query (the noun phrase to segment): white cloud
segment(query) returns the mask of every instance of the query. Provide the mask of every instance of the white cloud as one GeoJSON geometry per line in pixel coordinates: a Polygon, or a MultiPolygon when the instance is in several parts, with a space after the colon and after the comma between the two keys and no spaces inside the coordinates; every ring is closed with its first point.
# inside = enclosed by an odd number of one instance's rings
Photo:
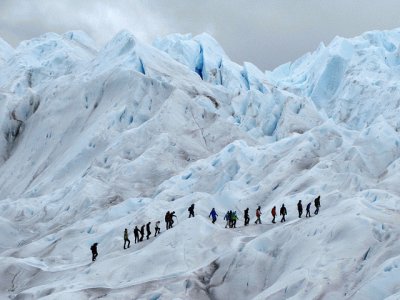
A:
{"type": "Polygon", "coordinates": [[[170,0],[166,1],[90,0],[35,0],[27,1],[1,0],[0,5],[0,36],[14,45],[23,40],[51,31],[59,33],[74,29],[84,30],[101,45],[122,29],[127,29],[142,40],[150,42],[156,37],[175,32],[185,33],[190,32],[194,34],[205,32],[212,34],[221,44],[232,59],[238,62],[251,61],[263,69],[274,67],[282,63],[295,59],[308,51],[314,50],[321,41],[328,42],[336,35],[350,37],[371,29],[389,29],[399,26],[400,1],[396,0],[351,0],[254,0],[250,1],[238,0],[170,0]]]}

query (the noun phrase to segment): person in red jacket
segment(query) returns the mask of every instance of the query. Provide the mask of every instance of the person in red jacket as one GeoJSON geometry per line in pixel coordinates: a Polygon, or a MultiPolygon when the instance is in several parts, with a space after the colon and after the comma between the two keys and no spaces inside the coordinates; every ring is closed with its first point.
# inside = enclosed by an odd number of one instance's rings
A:
{"type": "Polygon", "coordinates": [[[273,215],[272,223],[277,223],[275,222],[276,212],[276,206],[274,206],[271,211],[272,217],[273,215]]]}
{"type": "Polygon", "coordinates": [[[261,208],[259,205],[256,211],[256,216],[257,220],[256,218],[255,224],[259,223],[260,224],[261,224],[261,220],[260,218],[262,213],[261,212],[261,208]]]}

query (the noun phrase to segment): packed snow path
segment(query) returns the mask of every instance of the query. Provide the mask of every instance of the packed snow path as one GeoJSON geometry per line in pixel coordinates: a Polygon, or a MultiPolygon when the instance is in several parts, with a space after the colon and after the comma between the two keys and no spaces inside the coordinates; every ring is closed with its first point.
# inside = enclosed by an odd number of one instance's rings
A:
{"type": "Polygon", "coordinates": [[[99,50],[84,32],[77,31],[59,35],[51,33],[22,43],[15,49],[0,39],[0,226],[0,298],[23,299],[309,299],[399,299],[400,196],[400,125],[399,30],[370,32],[353,39],[336,38],[331,44],[265,74],[249,62],[241,66],[231,61],[215,40],[208,35],[173,35],[157,40],[152,46],[141,43],[128,32],[121,32],[99,50]],[[176,210],[179,222],[168,232],[162,227],[160,236],[134,245],[132,231],[134,226],[162,220],[167,210],[176,210]],[[263,212],[263,224],[226,230],[223,216],[228,209],[237,210],[242,225],[243,210],[249,206],[251,221],[259,204],[263,212]],[[304,206],[321,194],[321,213],[316,217],[298,220],[296,205],[301,198],[304,206]],[[288,210],[287,224],[270,224],[269,211],[275,205],[278,210],[283,202],[288,210]],[[130,230],[131,248],[123,250],[123,228],[130,230]],[[98,241],[98,260],[92,264],[89,246],[98,241]],[[212,207],[219,213],[217,224],[212,224],[207,217],[212,207]],[[196,217],[189,219],[187,209],[194,202],[196,217]]]}

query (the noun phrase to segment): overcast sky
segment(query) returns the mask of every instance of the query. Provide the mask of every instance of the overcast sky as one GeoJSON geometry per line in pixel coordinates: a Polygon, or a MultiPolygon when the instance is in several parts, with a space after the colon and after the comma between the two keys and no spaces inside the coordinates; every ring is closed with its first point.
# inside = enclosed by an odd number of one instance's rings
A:
{"type": "Polygon", "coordinates": [[[29,39],[49,31],[60,33],[75,29],[80,29],[86,32],[101,46],[120,30],[127,29],[142,40],[150,42],[156,37],[176,32],[197,34],[206,31],[217,39],[231,59],[239,63],[250,61],[262,69],[271,69],[283,63],[294,60],[309,51],[315,50],[321,41],[328,43],[337,35],[348,37],[355,36],[365,31],[377,29],[392,29],[400,26],[400,0],[186,0],[68,0],[0,0],[0,36],[15,47],[22,40],[29,39]]]}

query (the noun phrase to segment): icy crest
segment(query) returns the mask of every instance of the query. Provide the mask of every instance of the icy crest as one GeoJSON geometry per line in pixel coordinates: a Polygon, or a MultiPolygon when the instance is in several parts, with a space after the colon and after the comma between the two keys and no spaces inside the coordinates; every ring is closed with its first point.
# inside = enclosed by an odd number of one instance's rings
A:
{"type": "Polygon", "coordinates": [[[277,85],[296,94],[311,98],[319,108],[323,110],[337,122],[344,124],[350,128],[360,129],[367,124],[372,124],[381,114],[393,127],[398,128],[398,122],[395,116],[400,113],[397,99],[400,95],[399,88],[399,71],[400,56],[399,51],[400,37],[399,30],[391,31],[375,31],[366,33],[361,36],[352,39],[336,38],[326,47],[321,45],[317,51],[303,57],[291,64],[287,64],[278,68],[268,75],[277,85]]]}
{"type": "Polygon", "coordinates": [[[0,65],[10,57],[11,57],[14,51],[14,49],[6,42],[1,38],[0,39],[0,65]]]}
{"type": "Polygon", "coordinates": [[[264,85],[265,76],[257,67],[247,62],[244,67],[232,62],[221,47],[216,40],[206,33],[193,37],[189,34],[185,35],[176,34],[157,39],[154,43],[155,47],[169,54],[172,58],[185,65],[191,70],[196,72],[204,81],[216,85],[220,85],[225,87],[234,93],[236,93],[241,90],[246,90],[255,89],[265,93],[268,89],[264,85]]]}

